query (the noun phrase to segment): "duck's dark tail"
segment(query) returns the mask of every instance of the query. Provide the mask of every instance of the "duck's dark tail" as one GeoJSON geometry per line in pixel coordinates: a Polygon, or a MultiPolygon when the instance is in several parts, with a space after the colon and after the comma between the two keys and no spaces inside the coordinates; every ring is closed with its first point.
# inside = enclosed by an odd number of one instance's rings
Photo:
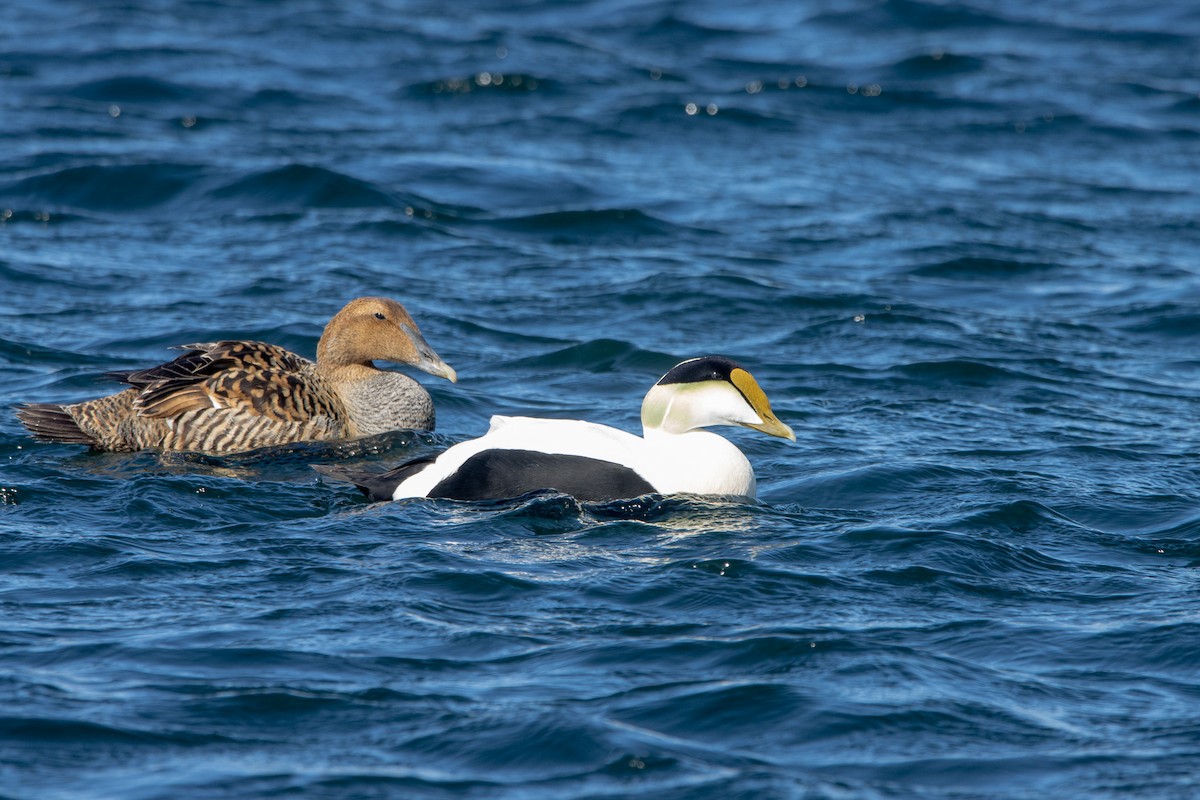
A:
{"type": "Polygon", "coordinates": [[[54,404],[34,403],[19,406],[15,412],[18,418],[36,439],[43,441],[81,444],[96,447],[96,441],[81,428],[65,406],[54,404]]]}
{"type": "Polygon", "coordinates": [[[316,471],[327,478],[337,481],[352,483],[371,501],[390,501],[397,486],[409,477],[433,463],[437,456],[431,456],[410,461],[383,473],[378,473],[365,470],[348,468],[338,465],[310,465],[316,471]]]}

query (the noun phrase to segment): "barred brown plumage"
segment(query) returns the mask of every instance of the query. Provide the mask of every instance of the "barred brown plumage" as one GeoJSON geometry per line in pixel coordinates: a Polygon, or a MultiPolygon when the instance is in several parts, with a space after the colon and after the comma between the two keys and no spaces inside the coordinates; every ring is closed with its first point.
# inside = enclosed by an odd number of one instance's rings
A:
{"type": "Polygon", "coordinates": [[[119,393],[76,404],[27,404],[17,409],[18,418],[40,440],[86,444],[98,450],[129,451],[149,448],[217,453],[231,453],[292,442],[354,438],[403,428],[432,429],[436,419],[428,391],[407,375],[378,369],[373,360],[397,361],[454,381],[457,374],[432,350],[403,306],[393,300],[366,296],[350,302],[328,323],[319,342],[315,363],[278,346],[261,342],[236,340],[186,345],[178,359],[144,370],[109,375],[132,386],[119,393]]]}

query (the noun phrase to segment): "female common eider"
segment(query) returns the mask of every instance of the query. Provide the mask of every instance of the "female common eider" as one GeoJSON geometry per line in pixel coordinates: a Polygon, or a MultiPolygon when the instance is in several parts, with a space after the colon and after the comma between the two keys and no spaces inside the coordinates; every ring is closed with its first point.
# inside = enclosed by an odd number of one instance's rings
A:
{"type": "Polygon", "coordinates": [[[275,345],[252,341],[227,341],[186,345],[187,352],[173,361],[145,370],[111,375],[133,387],[112,395],[72,405],[28,404],[17,409],[19,420],[40,440],[84,444],[98,450],[126,452],[149,448],[224,454],[297,442],[347,439],[405,428],[432,429],[436,418],[427,390],[409,376],[376,368],[375,359],[404,363],[454,382],[457,373],[432,350],[403,306],[389,298],[365,297],[352,300],[328,322],[319,341],[315,363],[275,345]]]}
{"type": "Polygon", "coordinates": [[[465,500],[507,499],[540,489],[555,490],[585,501],[605,501],[630,498],[652,493],[755,497],[756,483],[751,465],[741,451],[726,439],[702,428],[718,425],[740,425],[794,441],[796,435],[772,413],[767,397],[750,373],[733,361],[719,356],[685,360],[666,373],[650,390],[642,404],[643,437],[586,421],[494,416],[485,436],[455,445],[435,457],[415,460],[380,475],[351,473],[337,467],[319,466],[320,473],[353,482],[372,500],[426,497],[465,500]]]}

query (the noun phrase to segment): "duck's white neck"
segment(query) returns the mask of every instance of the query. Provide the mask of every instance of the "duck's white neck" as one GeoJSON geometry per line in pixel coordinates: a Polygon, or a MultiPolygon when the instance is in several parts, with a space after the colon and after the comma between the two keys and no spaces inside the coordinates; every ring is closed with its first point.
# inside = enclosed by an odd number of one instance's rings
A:
{"type": "Polygon", "coordinates": [[[676,434],[682,434],[708,426],[755,424],[762,422],[734,387],[727,383],[708,382],[697,384],[673,384],[653,386],[644,399],[641,411],[644,432],[653,430],[676,434]]]}

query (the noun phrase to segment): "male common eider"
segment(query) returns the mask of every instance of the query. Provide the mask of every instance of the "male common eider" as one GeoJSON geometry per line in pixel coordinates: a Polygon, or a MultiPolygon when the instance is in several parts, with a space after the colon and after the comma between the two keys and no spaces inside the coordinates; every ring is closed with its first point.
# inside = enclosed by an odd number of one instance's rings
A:
{"type": "Polygon", "coordinates": [[[83,444],[104,451],[133,451],[147,448],[225,454],[296,442],[346,439],[406,428],[433,429],[436,415],[428,392],[409,376],[376,368],[375,359],[404,363],[454,382],[457,373],[432,350],[403,306],[389,298],[366,297],[353,300],[328,322],[319,341],[315,363],[275,345],[252,341],[227,341],[186,345],[187,352],[173,361],[145,370],[111,375],[134,388],[74,405],[28,404],[17,409],[18,418],[40,440],[83,444]]]}
{"type": "Polygon", "coordinates": [[[718,425],[740,425],[794,441],[796,435],[772,413],[767,397],[751,374],[729,358],[703,357],[684,361],[665,374],[650,390],[642,404],[643,437],[586,421],[494,416],[485,436],[454,445],[435,457],[411,461],[385,473],[375,475],[326,466],[316,468],[324,475],[353,482],[372,500],[425,497],[464,500],[506,499],[539,489],[555,490],[585,501],[605,501],[630,498],[651,493],[755,497],[756,483],[751,465],[741,451],[726,439],[702,428],[718,425]]]}

